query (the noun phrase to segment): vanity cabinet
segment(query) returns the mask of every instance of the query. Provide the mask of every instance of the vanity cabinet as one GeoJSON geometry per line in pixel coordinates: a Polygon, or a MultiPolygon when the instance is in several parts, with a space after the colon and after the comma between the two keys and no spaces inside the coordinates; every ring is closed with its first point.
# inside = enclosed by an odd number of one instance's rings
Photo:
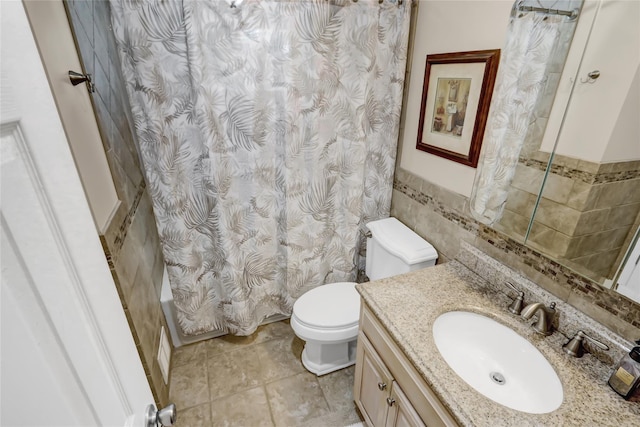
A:
{"type": "Polygon", "coordinates": [[[456,422],[389,335],[363,301],[361,311],[357,350],[354,393],[355,402],[369,427],[394,426],[424,426],[435,427],[446,426],[450,427],[457,426],[456,422]]]}

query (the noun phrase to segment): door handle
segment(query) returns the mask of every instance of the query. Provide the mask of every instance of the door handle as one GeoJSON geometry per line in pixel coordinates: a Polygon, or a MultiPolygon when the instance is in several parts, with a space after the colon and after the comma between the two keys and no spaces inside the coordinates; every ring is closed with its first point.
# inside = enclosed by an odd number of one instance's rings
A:
{"type": "Polygon", "coordinates": [[[68,73],[70,81],[73,86],[77,86],[77,85],[82,83],[86,83],[87,88],[90,93],[95,93],[95,85],[92,80],[91,74],[83,74],[73,71],[69,70],[68,73]]]}
{"type": "Polygon", "coordinates": [[[171,403],[166,407],[156,411],[155,405],[149,405],[147,408],[146,423],[146,427],[163,427],[173,426],[177,418],[177,409],[175,404],[171,403]]]}

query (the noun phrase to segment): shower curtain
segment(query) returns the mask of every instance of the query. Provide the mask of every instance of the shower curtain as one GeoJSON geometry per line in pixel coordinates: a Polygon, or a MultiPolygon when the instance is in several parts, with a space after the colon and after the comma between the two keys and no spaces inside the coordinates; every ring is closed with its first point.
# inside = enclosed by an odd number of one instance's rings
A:
{"type": "Polygon", "coordinates": [[[353,0],[246,0],[233,6],[222,0],[112,0],[112,20],[135,122],[138,141],[181,328],[190,336],[220,328],[239,335],[251,334],[266,316],[291,313],[293,303],[303,292],[327,282],[352,281],[363,264],[358,255],[363,239],[361,230],[366,223],[389,215],[406,58],[411,2],[353,0]]]}
{"type": "Polygon", "coordinates": [[[560,34],[560,27],[565,17],[544,15],[529,12],[515,14],[511,19],[507,34],[507,42],[502,52],[498,75],[485,134],[483,151],[470,200],[471,214],[478,220],[491,226],[501,218],[519,158],[538,98],[546,83],[546,69],[560,34]]]}

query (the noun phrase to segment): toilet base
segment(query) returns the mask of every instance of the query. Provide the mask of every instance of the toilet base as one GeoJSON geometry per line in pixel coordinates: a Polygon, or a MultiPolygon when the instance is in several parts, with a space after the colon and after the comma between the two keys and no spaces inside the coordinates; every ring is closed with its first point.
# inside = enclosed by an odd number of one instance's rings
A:
{"type": "Polygon", "coordinates": [[[308,341],[305,344],[301,359],[304,366],[307,370],[319,376],[321,376],[337,370],[345,368],[355,364],[357,338],[352,339],[354,340],[338,343],[323,343],[308,341]]]}

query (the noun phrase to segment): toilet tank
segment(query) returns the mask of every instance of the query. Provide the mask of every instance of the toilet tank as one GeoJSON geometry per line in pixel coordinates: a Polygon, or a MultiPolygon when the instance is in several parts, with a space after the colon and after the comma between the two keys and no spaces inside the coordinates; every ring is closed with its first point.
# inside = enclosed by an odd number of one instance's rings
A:
{"type": "Polygon", "coordinates": [[[438,256],[434,247],[398,220],[391,217],[381,220],[369,222],[367,225],[373,237],[367,239],[366,273],[370,280],[376,280],[424,268],[435,265],[438,256]]]}

